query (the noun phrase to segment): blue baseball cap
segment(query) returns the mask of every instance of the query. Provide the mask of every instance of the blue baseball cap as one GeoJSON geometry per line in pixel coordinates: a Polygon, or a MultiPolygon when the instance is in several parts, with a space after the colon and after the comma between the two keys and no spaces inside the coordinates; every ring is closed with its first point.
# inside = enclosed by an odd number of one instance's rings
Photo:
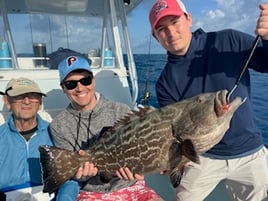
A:
{"type": "Polygon", "coordinates": [[[81,56],[69,56],[61,61],[58,66],[59,72],[60,82],[62,82],[66,77],[69,73],[75,70],[82,69],[80,70],[85,70],[91,72],[92,72],[89,61],[85,58],[81,56]]]}

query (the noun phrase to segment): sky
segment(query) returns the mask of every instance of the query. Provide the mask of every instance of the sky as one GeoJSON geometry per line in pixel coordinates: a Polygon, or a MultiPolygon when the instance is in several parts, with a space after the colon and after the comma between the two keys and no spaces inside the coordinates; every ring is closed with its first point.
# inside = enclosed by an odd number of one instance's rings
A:
{"type": "MultiPolygon", "coordinates": [[[[50,17],[44,16],[32,17],[26,16],[22,16],[18,19],[11,16],[10,19],[12,32],[14,32],[13,38],[16,44],[16,49],[17,53],[32,52],[33,48],[28,44],[37,43],[45,43],[48,53],[53,51],[60,47],[66,47],[83,52],[87,52],[91,49],[98,49],[101,39],[100,34],[95,31],[102,26],[95,18],[88,23],[88,19],[82,17],[75,21],[71,18],[63,18],[63,16],[54,16],[50,17]],[[36,32],[28,31],[33,29],[37,30],[36,32]],[[65,39],[68,34],[68,40],[65,39]]],[[[232,28],[254,35],[254,32],[258,16],[260,11],[258,5],[264,1],[256,0],[183,0],[188,12],[192,15],[193,21],[192,31],[201,28],[205,31],[215,31],[228,28],[232,28]]],[[[155,39],[151,35],[151,31],[148,18],[149,12],[155,0],[145,0],[127,15],[127,20],[131,45],[134,54],[144,54],[165,53],[165,51],[155,39]]],[[[0,30],[3,29],[3,24],[0,23],[0,30]]],[[[3,32],[0,32],[0,33],[3,38],[3,32]]]]}

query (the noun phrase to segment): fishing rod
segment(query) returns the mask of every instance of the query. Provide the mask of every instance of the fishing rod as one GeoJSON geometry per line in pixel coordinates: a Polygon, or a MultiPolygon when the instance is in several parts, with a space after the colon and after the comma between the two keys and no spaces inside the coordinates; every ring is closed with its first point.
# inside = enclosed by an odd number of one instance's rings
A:
{"type": "Polygon", "coordinates": [[[149,64],[148,60],[150,59],[151,55],[151,40],[152,36],[150,33],[149,42],[149,55],[146,66],[147,66],[146,71],[145,85],[143,97],[141,101],[142,105],[149,105],[150,91],[149,93],[148,87],[149,71],[148,62],[149,64]]]}
{"type": "Polygon", "coordinates": [[[146,78],[145,87],[145,88],[142,100],[141,103],[142,101],[142,105],[149,105],[150,91],[149,93],[148,86],[148,81],[146,78]]]}
{"type": "Polygon", "coordinates": [[[260,35],[257,35],[254,42],[252,47],[251,48],[250,53],[245,63],[242,68],[240,73],[236,80],[236,81],[231,91],[227,93],[227,102],[229,102],[231,94],[234,92],[238,85],[238,84],[240,81],[252,57],[255,50],[260,39],[260,35]]]}

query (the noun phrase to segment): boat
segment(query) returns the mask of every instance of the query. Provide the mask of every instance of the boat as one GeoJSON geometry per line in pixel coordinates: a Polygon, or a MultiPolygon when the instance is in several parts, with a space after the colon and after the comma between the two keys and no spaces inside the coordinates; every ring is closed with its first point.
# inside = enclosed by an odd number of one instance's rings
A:
{"type": "MultiPolygon", "coordinates": [[[[138,93],[138,88],[136,68],[130,43],[129,35],[127,27],[126,15],[139,4],[142,0],[124,0],[120,1],[112,0],[51,0],[47,1],[37,0],[1,0],[1,12],[4,30],[3,29],[4,36],[0,40],[2,48],[0,52],[0,90],[3,91],[7,83],[11,78],[18,77],[27,77],[34,78],[37,82],[42,90],[49,95],[44,99],[43,110],[43,114],[46,113],[46,117],[50,116],[52,118],[67,105],[68,101],[65,96],[61,91],[58,75],[57,66],[51,66],[49,54],[60,48],[70,48],[68,45],[56,47],[53,43],[49,49],[48,47],[52,41],[43,42],[38,35],[34,38],[34,19],[43,14],[43,18],[47,19],[47,23],[53,23],[51,16],[62,18],[66,25],[68,20],[66,16],[75,22],[75,18],[83,18],[89,25],[98,20],[99,28],[93,27],[99,42],[98,47],[88,47],[88,52],[82,52],[77,49],[72,49],[84,54],[90,58],[92,62],[91,67],[96,78],[97,86],[96,90],[102,93],[108,98],[114,100],[123,102],[134,108],[136,105],[138,93]],[[28,33],[31,39],[27,46],[32,48],[32,52],[23,53],[17,51],[18,48],[16,44],[20,38],[15,41],[12,27],[17,26],[10,23],[10,18],[16,16],[29,16],[30,26],[28,33]]],[[[0,104],[0,112],[2,121],[6,120],[9,114],[1,99],[0,104]]],[[[68,41],[70,40],[70,31],[67,30],[65,35],[68,41]]],[[[47,33],[51,38],[55,37],[47,27],[47,33]]],[[[82,39],[86,42],[86,38],[82,39]]]]}
{"type": "MultiPolygon", "coordinates": [[[[1,45],[0,54],[0,91],[5,91],[5,87],[7,83],[11,78],[20,77],[28,77],[33,79],[38,83],[40,87],[47,95],[43,102],[43,106],[39,114],[50,122],[56,114],[66,107],[69,101],[67,100],[60,87],[59,77],[57,68],[51,61],[51,54],[60,48],[69,48],[70,38],[70,31],[68,31],[68,19],[77,23],[76,18],[82,18],[89,24],[94,23],[94,34],[99,37],[99,46],[89,47],[87,51],[82,52],[77,49],[73,49],[86,55],[92,62],[91,66],[97,81],[96,90],[102,93],[109,99],[126,103],[133,109],[137,107],[138,88],[136,68],[131,46],[126,16],[142,2],[142,0],[34,0],[0,0],[0,10],[2,18],[3,29],[1,33],[4,33],[0,40],[1,45]],[[15,40],[12,27],[18,26],[10,24],[10,19],[14,16],[22,16],[29,21],[29,29],[28,33],[31,39],[27,45],[31,52],[19,52],[16,45],[20,40],[15,40]],[[61,18],[63,27],[66,31],[65,35],[66,39],[66,45],[53,45],[57,41],[53,40],[54,34],[50,27],[54,20],[50,16],[61,18]],[[40,15],[45,16],[46,22],[48,26],[47,30],[50,40],[42,41],[42,37],[34,37],[34,26],[33,22],[36,16],[40,18],[40,15]],[[100,24],[97,31],[96,23],[100,24]]],[[[167,201],[171,201],[174,194],[174,190],[171,185],[167,176],[155,174],[145,177],[148,186],[154,189],[167,201]]],[[[217,188],[213,191],[205,201],[229,201],[222,184],[219,184],[217,188]]],[[[10,113],[5,107],[1,98],[0,100],[0,124],[5,122],[10,113]]],[[[21,193],[28,196],[32,189],[29,190],[21,193]]],[[[94,37],[90,35],[87,37],[94,37]]]]}

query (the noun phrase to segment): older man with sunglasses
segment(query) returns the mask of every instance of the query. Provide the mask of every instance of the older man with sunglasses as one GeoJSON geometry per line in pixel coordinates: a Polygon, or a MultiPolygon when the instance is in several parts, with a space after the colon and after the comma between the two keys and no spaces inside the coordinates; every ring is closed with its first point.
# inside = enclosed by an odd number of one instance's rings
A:
{"type": "MultiPolygon", "coordinates": [[[[96,82],[90,67],[90,61],[84,56],[76,54],[71,55],[69,54],[58,64],[60,79],[60,83],[64,93],[65,93],[70,101],[69,106],[55,117],[50,126],[54,142],[57,146],[68,150],[75,151],[89,149],[100,136],[103,131],[108,128],[113,126],[116,121],[132,111],[126,104],[108,100],[101,94],[95,91],[96,82]]],[[[128,168],[122,168],[116,172],[117,176],[106,184],[102,179],[102,175],[92,163],[87,162],[80,170],[81,179],[77,180],[69,180],[59,189],[58,194],[64,201],[71,200],[99,200],[114,201],[119,199],[124,200],[163,200],[153,190],[145,186],[145,183],[142,175],[135,175],[135,178],[128,168]]]]}

